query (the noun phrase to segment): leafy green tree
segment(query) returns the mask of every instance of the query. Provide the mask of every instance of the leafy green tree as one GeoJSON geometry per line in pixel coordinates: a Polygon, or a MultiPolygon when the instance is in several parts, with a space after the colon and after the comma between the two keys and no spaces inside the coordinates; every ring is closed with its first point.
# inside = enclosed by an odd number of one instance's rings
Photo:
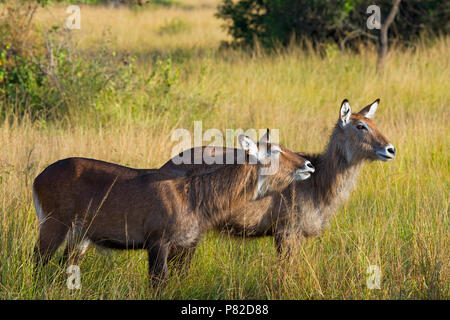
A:
{"type": "MultiPolygon", "coordinates": [[[[233,45],[253,46],[256,40],[265,47],[271,48],[280,44],[286,46],[292,41],[299,41],[304,38],[309,39],[315,44],[331,41],[338,43],[341,47],[352,46],[359,41],[379,41],[379,30],[369,30],[366,26],[366,22],[369,16],[366,12],[368,6],[374,4],[379,6],[381,10],[381,22],[384,23],[395,3],[389,0],[245,0],[223,0],[218,9],[217,16],[225,20],[227,30],[233,38],[233,45]]],[[[449,34],[450,2],[442,0],[409,0],[400,2],[397,13],[388,32],[390,37],[394,37],[400,42],[409,43],[423,33],[435,34],[440,33],[449,34]]]]}

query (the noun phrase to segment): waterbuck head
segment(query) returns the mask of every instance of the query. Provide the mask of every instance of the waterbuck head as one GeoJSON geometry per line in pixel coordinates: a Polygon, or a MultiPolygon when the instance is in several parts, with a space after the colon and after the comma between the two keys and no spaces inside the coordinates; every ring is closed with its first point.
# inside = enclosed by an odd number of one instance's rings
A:
{"type": "Polygon", "coordinates": [[[278,144],[272,143],[270,141],[269,128],[266,133],[257,144],[250,137],[241,134],[238,139],[241,146],[246,152],[249,158],[249,162],[258,165],[258,189],[255,198],[259,198],[267,194],[268,191],[275,192],[280,192],[288,186],[291,182],[308,179],[315,170],[310,161],[302,157],[282,146],[278,144]]]}
{"type": "Polygon", "coordinates": [[[376,111],[380,101],[379,99],[368,105],[356,114],[351,112],[351,108],[347,98],[341,103],[340,113],[340,117],[338,121],[337,131],[339,136],[339,144],[346,157],[348,163],[355,163],[362,160],[378,160],[387,161],[393,159],[396,155],[396,150],[386,137],[378,131],[372,119],[376,111]]]}

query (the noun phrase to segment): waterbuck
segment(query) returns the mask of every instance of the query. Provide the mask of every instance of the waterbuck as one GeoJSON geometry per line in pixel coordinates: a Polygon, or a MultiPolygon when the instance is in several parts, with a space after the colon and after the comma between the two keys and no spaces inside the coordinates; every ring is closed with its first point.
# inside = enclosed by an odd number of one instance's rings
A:
{"type": "MultiPolygon", "coordinates": [[[[354,188],[357,177],[362,165],[366,160],[371,161],[376,160],[387,161],[395,158],[396,150],[392,145],[377,129],[372,119],[379,104],[379,99],[370,104],[357,113],[352,114],[349,102],[345,99],[341,104],[339,118],[331,135],[328,145],[323,153],[317,154],[297,153],[311,161],[316,170],[315,174],[309,180],[293,183],[281,193],[269,195],[251,203],[247,203],[227,216],[227,220],[218,227],[222,230],[226,230],[230,234],[252,236],[262,236],[269,235],[274,236],[278,253],[284,252],[288,256],[292,249],[301,242],[303,238],[319,234],[328,223],[329,219],[336,211],[339,205],[347,199],[354,188]]],[[[177,170],[177,174],[188,174],[193,171],[209,170],[212,165],[202,164],[190,164],[174,165],[173,158],[163,166],[161,170],[177,170]]],[[[226,154],[237,150],[232,148],[223,148],[224,159],[226,154]]],[[[173,255],[180,254],[183,259],[187,251],[172,251],[173,255]]],[[[213,164],[216,169],[221,164],[213,164]]],[[[194,149],[187,150],[194,154],[194,149]]]]}
{"type": "Polygon", "coordinates": [[[167,258],[170,247],[181,248],[194,247],[204,232],[227,220],[229,215],[235,208],[242,207],[245,203],[284,189],[293,181],[307,179],[314,170],[310,162],[290,151],[276,144],[257,144],[247,136],[242,135],[238,137],[241,147],[245,150],[246,156],[243,164],[228,165],[208,173],[178,177],[156,170],[137,170],[91,159],[73,158],[61,160],[47,167],[35,180],[33,186],[33,198],[39,221],[39,237],[34,254],[38,265],[46,263],[69,234],[68,244],[66,250],[67,255],[75,247],[84,246],[90,241],[100,246],[121,249],[146,249],[148,253],[150,282],[156,284],[167,279],[167,258]],[[272,159],[278,163],[278,169],[270,175],[262,174],[272,159]]]}

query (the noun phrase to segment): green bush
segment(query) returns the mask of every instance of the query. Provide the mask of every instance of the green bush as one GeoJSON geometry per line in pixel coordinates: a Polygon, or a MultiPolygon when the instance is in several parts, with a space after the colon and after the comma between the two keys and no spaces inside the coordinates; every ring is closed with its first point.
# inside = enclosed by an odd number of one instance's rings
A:
{"type": "Polygon", "coordinates": [[[99,98],[111,91],[121,90],[129,84],[133,70],[133,66],[130,62],[124,63],[103,47],[94,55],[84,57],[76,53],[69,40],[62,36],[59,32],[54,30],[45,35],[45,44],[37,48],[33,56],[28,56],[11,53],[11,46],[7,46],[0,51],[0,77],[1,117],[8,115],[15,115],[21,117],[28,114],[32,119],[41,118],[60,118],[64,116],[77,113],[84,109],[94,106],[99,98]]]}
{"type": "MultiPolygon", "coordinates": [[[[293,40],[309,39],[315,44],[333,41],[342,45],[346,43],[352,44],[358,41],[369,39],[375,42],[379,31],[366,29],[366,21],[369,16],[366,12],[368,5],[377,4],[381,10],[381,21],[386,18],[392,5],[392,1],[388,0],[375,1],[371,0],[271,0],[223,0],[216,15],[227,22],[228,33],[233,37],[233,45],[248,45],[253,46],[257,40],[265,47],[273,47],[278,44],[287,45],[293,40]]],[[[405,43],[410,42],[424,32],[437,33],[441,32],[447,34],[449,30],[450,6],[448,1],[434,0],[410,0],[401,2],[399,13],[389,31],[390,35],[405,43]]]]}
{"type": "MultiPolygon", "coordinates": [[[[6,7],[0,7],[5,10],[0,12],[0,121],[11,116],[15,119],[21,119],[25,116],[44,124],[47,120],[72,120],[94,119],[93,123],[111,119],[119,120],[131,117],[137,120],[150,117],[156,119],[170,112],[174,120],[178,121],[177,112],[188,109],[192,115],[208,112],[214,108],[216,98],[204,99],[201,90],[186,93],[177,88],[180,76],[179,71],[172,63],[172,58],[158,59],[148,72],[138,72],[135,63],[135,57],[127,54],[117,54],[110,43],[106,42],[85,52],[78,50],[72,39],[72,31],[53,26],[50,30],[42,32],[35,29],[32,23],[26,24],[22,21],[31,21],[38,3],[31,0],[9,0],[6,7]]],[[[165,24],[164,32],[179,32],[190,26],[181,21],[175,20],[165,24]]]]}
{"type": "Polygon", "coordinates": [[[73,119],[77,116],[89,116],[95,113],[105,117],[113,116],[122,105],[131,106],[129,110],[142,112],[146,105],[152,104],[151,110],[166,110],[168,96],[178,80],[178,71],[174,70],[170,59],[166,61],[158,61],[150,74],[139,75],[134,64],[135,57],[124,54],[119,56],[116,52],[108,50],[108,43],[101,44],[90,53],[79,52],[71,39],[71,31],[54,26],[47,32],[37,32],[30,22],[27,26],[23,21],[31,21],[38,4],[34,1],[22,0],[17,2],[9,0],[0,12],[0,119],[10,116],[21,118],[28,115],[32,120],[39,119],[43,120],[64,118],[73,119]],[[139,92],[139,96],[135,97],[135,92],[139,92]]]}

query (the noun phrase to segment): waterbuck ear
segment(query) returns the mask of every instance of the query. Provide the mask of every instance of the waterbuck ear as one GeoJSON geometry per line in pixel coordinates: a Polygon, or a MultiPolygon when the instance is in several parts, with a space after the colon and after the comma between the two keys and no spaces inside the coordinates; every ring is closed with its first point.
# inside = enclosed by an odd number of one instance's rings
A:
{"type": "Polygon", "coordinates": [[[380,100],[381,99],[377,99],[371,104],[370,104],[362,109],[362,110],[358,112],[365,117],[370,119],[373,118],[376,111],[378,107],[380,100]]]}
{"type": "Polygon", "coordinates": [[[257,157],[258,155],[258,148],[256,144],[252,139],[245,135],[242,134],[238,136],[238,140],[240,145],[242,148],[244,150],[250,155],[257,157]]]}
{"type": "Polygon", "coordinates": [[[270,139],[269,128],[267,128],[267,130],[265,134],[263,135],[259,141],[260,144],[266,145],[270,143],[270,139]]]}
{"type": "Polygon", "coordinates": [[[344,127],[349,123],[351,115],[351,108],[349,103],[347,99],[344,99],[341,105],[340,112],[340,123],[342,127],[344,127]]]}

